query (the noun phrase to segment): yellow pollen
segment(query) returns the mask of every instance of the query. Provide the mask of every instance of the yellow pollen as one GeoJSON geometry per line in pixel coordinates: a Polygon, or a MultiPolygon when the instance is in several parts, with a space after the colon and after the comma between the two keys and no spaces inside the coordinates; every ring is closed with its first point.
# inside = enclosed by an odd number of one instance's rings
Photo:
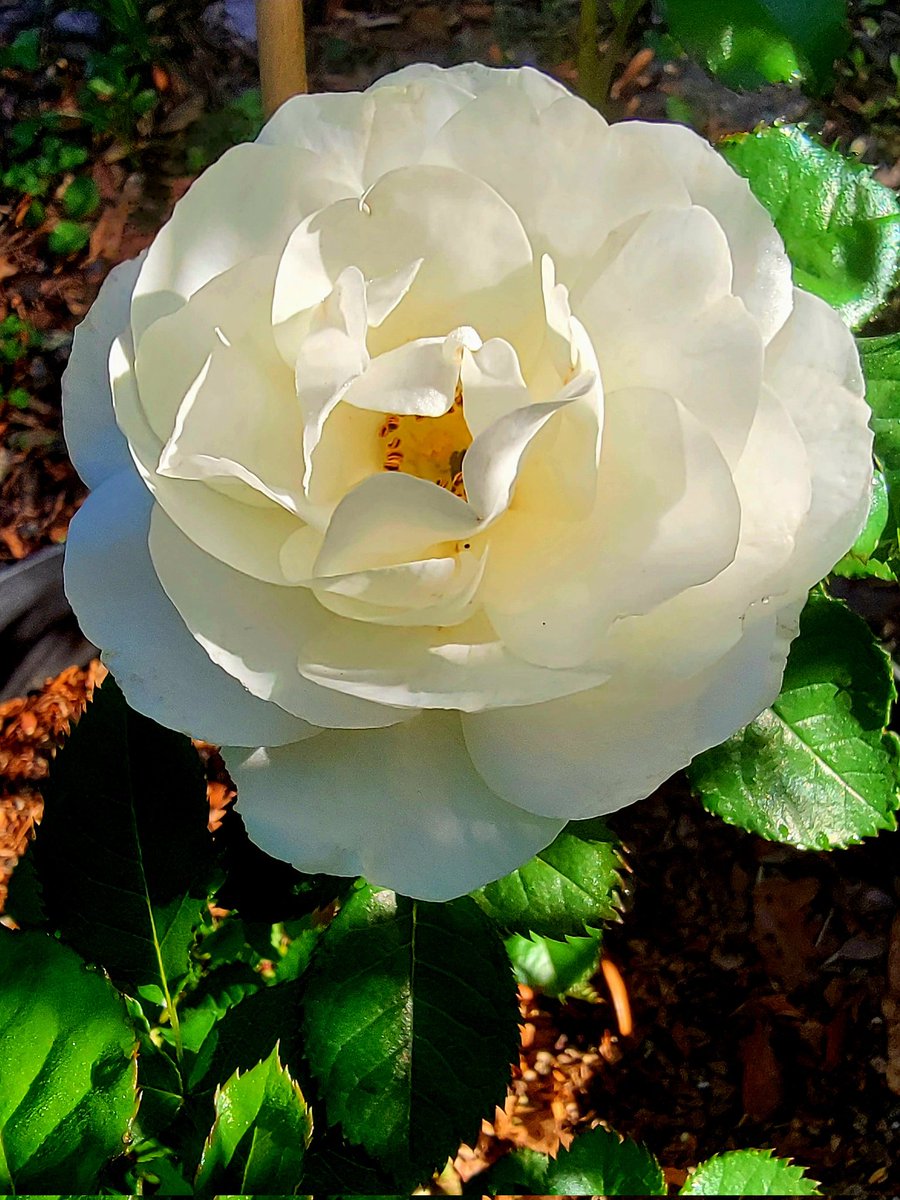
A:
{"type": "Polygon", "coordinates": [[[424,479],[448,490],[466,500],[462,471],[462,463],[466,452],[473,440],[464,417],[462,393],[458,388],[452,407],[445,414],[435,418],[413,415],[388,414],[379,430],[379,437],[384,444],[383,470],[404,473],[424,479]]]}

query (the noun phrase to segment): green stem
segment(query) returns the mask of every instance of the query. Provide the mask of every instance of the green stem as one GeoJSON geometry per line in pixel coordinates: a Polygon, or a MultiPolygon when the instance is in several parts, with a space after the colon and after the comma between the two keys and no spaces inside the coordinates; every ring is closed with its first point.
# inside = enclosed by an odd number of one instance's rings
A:
{"type": "Polygon", "coordinates": [[[601,63],[598,47],[599,31],[599,7],[598,0],[581,0],[578,55],[577,57],[579,94],[589,103],[598,108],[605,97],[599,90],[601,63]]]}
{"type": "Polygon", "coordinates": [[[631,27],[647,0],[625,0],[625,6],[610,39],[610,43],[598,63],[593,82],[596,90],[596,100],[589,101],[603,112],[608,108],[613,74],[624,51],[631,27]]]}

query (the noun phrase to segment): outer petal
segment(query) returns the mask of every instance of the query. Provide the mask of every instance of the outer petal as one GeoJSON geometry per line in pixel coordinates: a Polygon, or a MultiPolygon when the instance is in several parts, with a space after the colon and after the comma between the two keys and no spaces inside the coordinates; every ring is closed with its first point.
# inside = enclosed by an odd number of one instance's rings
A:
{"type": "Polygon", "coordinates": [[[112,403],[109,370],[109,357],[113,341],[129,324],[132,292],[144,259],[143,253],[135,259],[119,264],[107,276],[94,303],[83,322],[76,329],[69,363],[62,380],[63,414],[64,433],[69,453],[83,481],[90,487],[95,487],[119,471],[132,466],[126,441],[116,424],[112,403]]]}
{"type": "Polygon", "coordinates": [[[793,314],[767,349],[765,378],[787,409],[806,447],[812,475],[812,499],[808,518],[797,536],[797,548],[792,562],[795,580],[815,582],[848,550],[866,520],[872,477],[870,412],[863,399],[864,385],[854,339],[835,311],[817,297],[795,289],[793,314]]]}
{"type": "Polygon", "coordinates": [[[223,742],[278,745],[311,736],[319,730],[249,693],[234,678],[216,666],[189,632],[161,587],[149,556],[148,539],[152,498],[130,463],[125,470],[103,482],[92,492],[70,526],[65,557],[65,588],[86,637],[104,649],[103,657],[134,708],[166,726],[215,743],[223,742]]]}
{"type": "Polygon", "coordinates": [[[276,148],[254,144],[236,145],[198,179],[176,206],[172,218],[159,232],[148,252],[135,289],[132,304],[132,326],[136,344],[152,322],[180,308],[184,301],[205,284],[243,260],[260,255],[280,254],[292,230],[309,214],[351,193],[350,187],[325,175],[317,155],[282,145],[276,148]]]}
{"type": "Polygon", "coordinates": [[[625,161],[649,155],[656,161],[656,171],[668,171],[675,185],[686,188],[692,203],[707,208],[721,225],[729,242],[734,270],[734,291],[742,300],[757,322],[764,340],[768,342],[786,320],[791,310],[791,273],[790,262],[770,216],[753,195],[746,180],[739,176],[706,141],[684,126],[630,121],[617,124],[611,131],[620,142],[625,161]]]}
{"type": "Polygon", "coordinates": [[[715,745],[753,719],[777,696],[791,639],[795,636],[804,597],[777,614],[763,607],[746,623],[743,638],[727,655],[690,680],[667,678],[664,660],[655,675],[617,676],[599,688],[542,705],[462,715],[466,743],[477,769],[491,788],[505,799],[532,812],[576,818],[614,811],[647,795],[700,752],[715,745]]]}
{"type": "Polygon", "coordinates": [[[423,713],[402,725],[379,731],[329,731],[293,746],[250,752],[225,748],[224,757],[239,790],[239,809],[252,837],[277,856],[290,858],[301,870],[351,876],[358,875],[409,896],[436,901],[452,899],[510,872],[553,840],[564,821],[533,816],[503,802],[485,786],[468,757],[456,713],[423,713]]]}
{"type": "Polygon", "coordinates": [[[312,151],[321,158],[324,170],[345,182],[356,196],[389,170],[420,163],[424,148],[443,124],[470,99],[470,94],[443,71],[426,78],[397,81],[399,86],[391,86],[389,76],[365,94],[347,93],[299,96],[287,101],[264,127],[257,140],[262,144],[294,146],[312,151]]]}
{"type": "Polygon", "coordinates": [[[587,267],[571,297],[573,310],[585,325],[595,349],[606,391],[638,387],[659,388],[676,397],[710,430],[731,465],[737,461],[754,418],[762,376],[763,346],[757,323],[740,302],[731,295],[732,269],[728,243],[720,226],[705,208],[659,209],[637,222],[625,240],[613,238],[587,267]]]}
{"type": "Polygon", "coordinates": [[[407,712],[347,696],[309,681],[296,668],[302,647],[331,617],[305,588],[277,587],[242,574],[205,554],[182,534],[158,506],[152,514],[149,543],[154,566],[162,586],[189,629],[211,659],[261,699],[270,701],[312,724],[330,728],[371,728],[407,719],[407,712]]]}

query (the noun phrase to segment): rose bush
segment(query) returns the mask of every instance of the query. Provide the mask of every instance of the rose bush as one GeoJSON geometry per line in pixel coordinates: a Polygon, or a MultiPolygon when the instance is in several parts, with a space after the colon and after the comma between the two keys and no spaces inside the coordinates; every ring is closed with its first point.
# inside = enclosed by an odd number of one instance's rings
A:
{"type": "Polygon", "coordinates": [[[752,719],[775,697],[806,593],[849,547],[867,515],[872,447],[853,337],[827,305],[792,288],[790,265],[769,216],[712,148],[686,128],[631,122],[609,127],[595,111],[534,70],[406,68],[363,93],[296,97],[275,114],[256,143],[233,148],[194,184],[145,255],[114,270],[77,334],[64,388],[66,439],[91,493],[70,531],[65,575],[72,604],[134,707],[168,726],[222,744],[251,836],[304,870],[361,875],[415,897],[447,899],[508,872],[550,842],[567,820],[607,812],[645,796],[675,770],[752,719]]]}

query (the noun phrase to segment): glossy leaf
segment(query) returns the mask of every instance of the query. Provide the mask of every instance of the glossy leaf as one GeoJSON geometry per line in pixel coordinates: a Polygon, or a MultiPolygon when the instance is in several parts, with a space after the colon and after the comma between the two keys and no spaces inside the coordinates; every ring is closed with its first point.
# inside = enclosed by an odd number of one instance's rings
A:
{"type": "Polygon", "coordinates": [[[442,905],[416,901],[365,886],[352,895],[324,935],[306,978],[305,1039],[309,1063],[322,1091],[328,1124],[340,1124],[347,1141],[362,1146],[403,1188],[428,1176],[462,1141],[477,1138],[480,1122],[504,1097],[518,1038],[515,986],[503,946],[489,921],[468,897],[442,905]]]}
{"type": "Polygon", "coordinates": [[[137,1106],[136,1037],[122,998],[102,975],[88,969],[74,952],[43,933],[14,933],[0,927],[0,1192],[35,1193],[63,1186],[84,1190],[97,1189],[99,1173],[106,1163],[125,1151],[125,1137],[137,1106]]]}
{"type": "Polygon", "coordinates": [[[473,893],[473,899],[496,924],[509,932],[524,935],[531,933],[556,938],[583,933],[586,926],[596,927],[617,917],[620,912],[623,863],[617,841],[601,820],[570,822],[552,844],[519,869],[473,893]]]}
{"type": "Polygon", "coordinates": [[[890,559],[896,560],[896,536],[889,531],[890,521],[890,504],[887,483],[882,471],[875,469],[869,512],[865,525],[848,553],[833,567],[833,573],[845,578],[876,578],[892,582],[896,577],[890,559]]]}
{"type": "Polygon", "coordinates": [[[703,1195],[720,1196],[821,1196],[817,1185],[805,1175],[804,1169],[783,1159],[773,1157],[772,1150],[740,1150],[723,1153],[701,1163],[689,1177],[679,1194],[691,1196],[703,1195]]]}
{"type": "Polygon", "coordinates": [[[895,691],[890,660],[874,639],[864,621],[839,602],[814,593],[801,618],[801,632],[791,648],[780,697],[751,724],[718,747],[697,757],[688,774],[704,805],[724,819],[770,839],[804,848],[825,849],[848,845],[883,829],[895,829],[898,803],[897,738],[884,730],[895,691]]]}
{"type": "Polygon", "coordinates": [[[560,1195],[652,1196],[667,1194],[663,1174],[655,1157],[641,1144],[599,1126],[576,1137],[568,1150],[561,1150],[555,1160],[531,1150],[517,1151],[501,1160],[491,1171],[485,1185],[493,1195],[527,1194],[560,1195]]]}
{"type": "Polygon", "coordinates": [[[844,53],[850,40],[846,0],[718,0],[664,0],[664,10],[672,35],[692,54],[700,58],[711,72],[733,87],[755,87],[762,83],[805,79],[821,87],[832,77],[834,61],[844,53]]]}
{"type": "Polygon", "coordinates": [[[280,1062],[277,1047],[267,1058],[243,1074],[236,1073],[216,1092],[216,1118],[202,1154],[196,1181],[196,1193],[202,1196],[225,1192],[255,1194],[293,1194],[299,1186],[305,1153],[312,1131],[311,1115],[300,1089],[280,1062]]]}
{"type": "Polygon", "coordinates": [[[134,992],[149,988],[162,1005],[191,967],[190,952],[197,929],[205,913],[213,864],[205,783],[200,761],[189,740],[130,710],[111,676],[103,684],[54,761],[45,800],[45,812],[33,850],[49,921],[86,960],[104,965],[114,980],[134,992]]]}
{"type": "Polygon", "coordinates": [[[798,286],[823,298],[840,312],[847,324],[857,329],[883,306],[900,275],[900,205],[894,192],[874,179],[870,168],[821,145],[796,126],[771,127],[727,139],[720,147],[728,162],[747,179],[756,197],[770,212],[793,264],[794,280],[798,286]]]}
{"type": "Polygon", "coordinates": [[[583,937],[570,937],[560,940],[534,935],[526,938],[516,934],[506,940],[506,946],[517,980],[521,983],[553,996],[560,997],[584,991],[587,983],[597,970],[601,937],[597,932],[583,937]]]}

